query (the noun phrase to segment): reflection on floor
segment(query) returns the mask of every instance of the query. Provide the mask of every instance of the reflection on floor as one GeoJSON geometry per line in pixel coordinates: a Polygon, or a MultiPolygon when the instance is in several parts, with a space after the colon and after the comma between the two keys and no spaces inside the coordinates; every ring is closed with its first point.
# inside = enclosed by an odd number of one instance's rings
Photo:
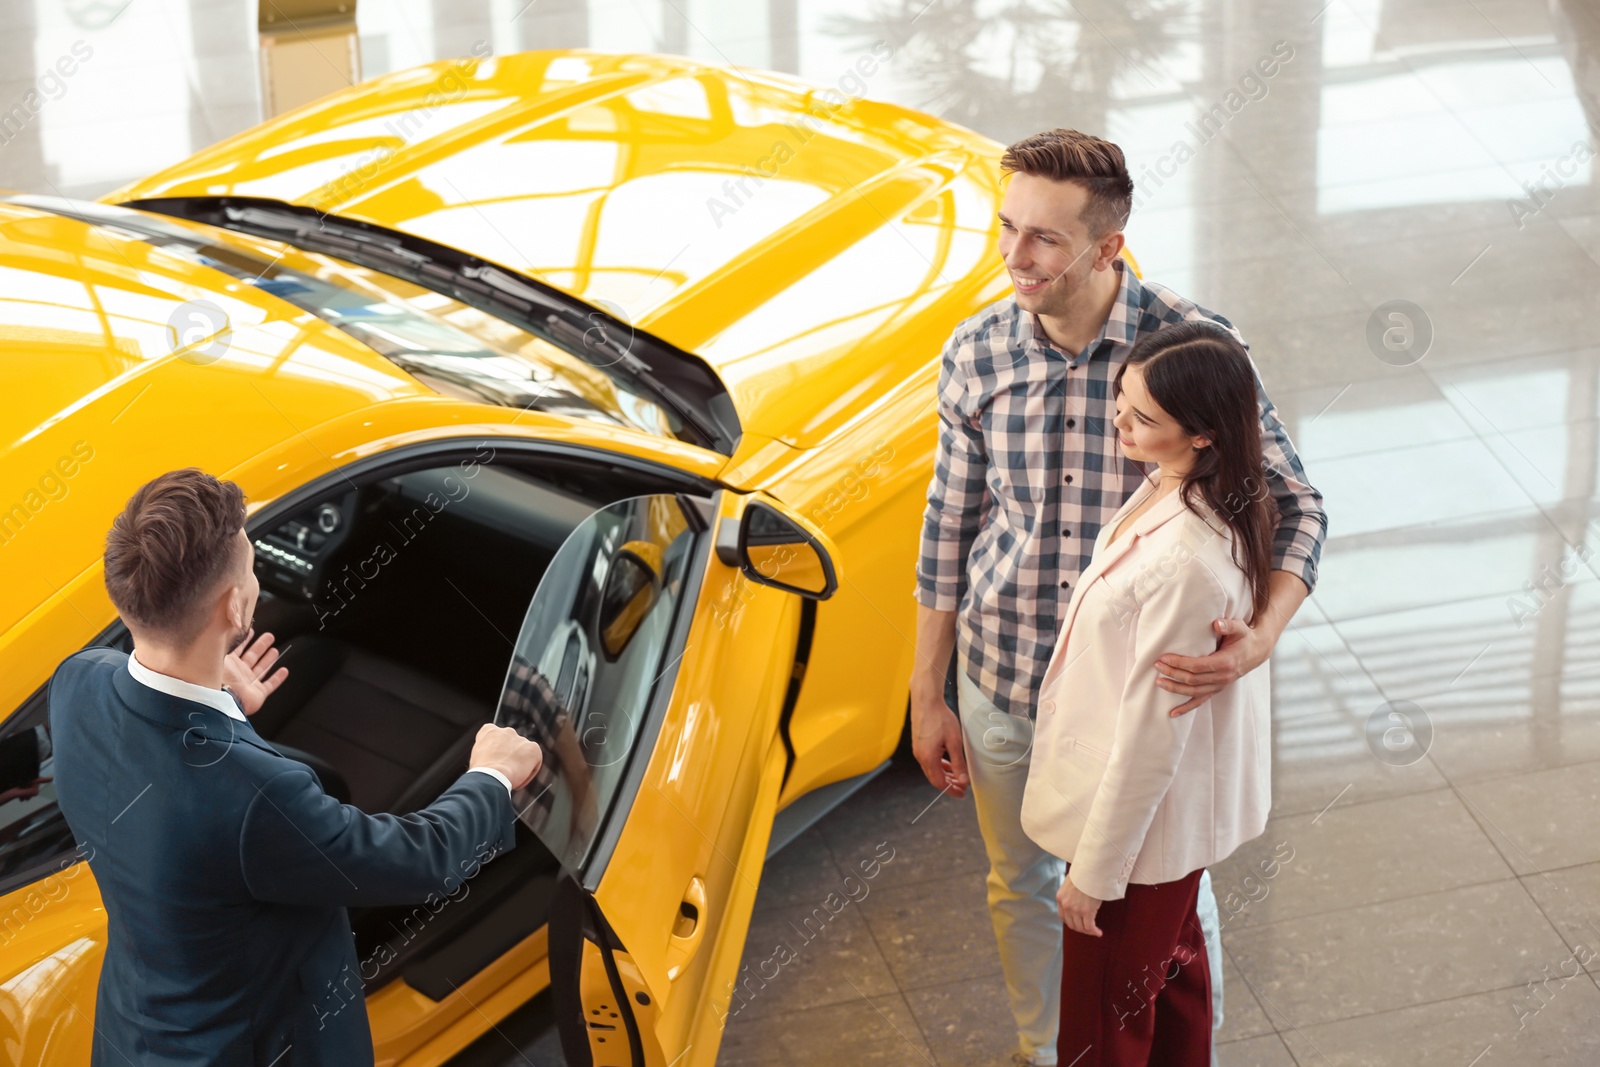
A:
{"type": "MultiPolygon", "coordinates": [[[[1139,187],[1129,238],[1147,274],[1229,316],[1241,329],[1330,514],[1331,528],[1317,590],[1279,646],[1275,662],[1275,811],[1266,835],[1213,872],[1227,920],[1227,1064],[1450,1065],[1600,1063],[1600,832],[1600,573],[1593,548],[1600,448],[1600,180],[1600,13],[1590,0],[537,0],[362,0],[359,11],[366,74],[491,45],[496,52],[556,46],[654,50],[786,71],[853,93],[852,62],[884,39],[895,55],[862,86],[868,95],[930,109],[1003,141],[1058,124],[1102,132],[1125,146],[1139,187]],[[1279,845],[1295,856],[1267,881],[1252,872],[1279,845]]],[[[724,1064],[1003,1064],[1012,1048],[971,807],[935,796],[900,764],[776,859],[764,879],[746,962],[763,960],[791,921],[883,840],[899,850],[870,888],[728,1025],[724,1064]]],[[[3,133],[0,186],[93,196],[256,121],[253,6],[245,0],[0,0],[7,60],[0,99],[16,102],[78,41],[94,51],[3,133]]],[[[490,1033],[501,1063],[523,1063],[516,1039],[490,1033]]]]}

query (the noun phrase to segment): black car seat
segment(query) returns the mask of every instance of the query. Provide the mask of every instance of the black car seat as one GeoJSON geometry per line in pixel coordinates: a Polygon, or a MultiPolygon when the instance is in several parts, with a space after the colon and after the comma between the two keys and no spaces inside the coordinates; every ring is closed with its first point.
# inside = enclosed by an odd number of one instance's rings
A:
{"type": "Polygon", "coordinates": [[[271,742],[308,753],[334,768],[348,785],[349,802],[369,813],[405,813],[428,805],[465,770],[479,725],[492,720],[493,710],[414,668],[336,639],[308,633],[294,637],[280,662],[289,669],[289,676],[252,719],[257,731],[271,742]]]}

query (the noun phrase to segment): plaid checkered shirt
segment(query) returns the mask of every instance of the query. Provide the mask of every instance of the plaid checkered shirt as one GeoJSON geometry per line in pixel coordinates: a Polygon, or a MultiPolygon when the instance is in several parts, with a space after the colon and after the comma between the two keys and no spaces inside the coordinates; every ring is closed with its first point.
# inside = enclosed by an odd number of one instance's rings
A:
{"type": "MultiPolygon", "coordinates": [[[[940,430],[934,475],[928,489],[917,569],[916,598],[930,609],[958,611],[956,650],[974,684],[1003,712],[1034,718],[1034,702],[1078,576],[1089,563],[1097,532],[1146,478],[1147,465],[1122,457],[1116,442],[1114,376],[1136,342],[1145,335],[1181,321],[1209,318],[1243,339],[1226,319],[1153,283],[1143,282],[1118,259],[1122,286],[1101,333],[1082,353],[1068,356],[1049,341],[1033,313],[1025,313],[1010,295],[959,324],[944,348],[938,386],[940,430]]],[[[1281,515],[1274,542],[1274,568],[1295,573],[1312,589],[1327,525],[1320,493],[1312,487],[1257,373],[1266,479],[1281,515]]]]}

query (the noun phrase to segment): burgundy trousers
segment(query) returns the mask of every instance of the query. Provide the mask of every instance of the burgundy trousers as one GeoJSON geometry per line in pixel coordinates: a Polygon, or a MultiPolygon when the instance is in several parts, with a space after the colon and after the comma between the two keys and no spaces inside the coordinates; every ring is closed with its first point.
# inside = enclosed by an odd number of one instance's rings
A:
{"type": "Polygon", "coordinates": [[[1196,908],[1200,870],[1177,880],[1153,885],[1129,884],[1124,899],[1102,902],[1096,917],[1100,938],[1064,929],[1058,1067],[1209,1067],[1211,1048],[1211,1006],[1210,969],[1196,908]]]}

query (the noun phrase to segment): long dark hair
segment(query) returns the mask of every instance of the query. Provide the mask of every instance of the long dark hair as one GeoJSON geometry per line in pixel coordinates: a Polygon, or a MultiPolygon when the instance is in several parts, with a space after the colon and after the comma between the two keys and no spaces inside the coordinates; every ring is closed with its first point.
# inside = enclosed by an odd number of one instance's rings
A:
{"type": "Polygon", "coordinates": [[[1225,328],[1208,321],[1190,321],[1165,327],[1139,340],[1116,375],[1113,395],[1121,393],[1122,376],[1131,366],[1141,367],[1144,384],[1152,399],[1178,423],[1185,435],[1210,437],[1212,444],[1193,453],[1194,461],[1179,490],[1184,506],[1206,518],[1193,504],[1196,493],[1233,531],[1233,560],[1244,572],[1252,589],[1253,620],[1266,608],[1273,543],[1279,514],[1265,480],[1257,383],[1253,367],[1244,347],[1225,328]]]}

